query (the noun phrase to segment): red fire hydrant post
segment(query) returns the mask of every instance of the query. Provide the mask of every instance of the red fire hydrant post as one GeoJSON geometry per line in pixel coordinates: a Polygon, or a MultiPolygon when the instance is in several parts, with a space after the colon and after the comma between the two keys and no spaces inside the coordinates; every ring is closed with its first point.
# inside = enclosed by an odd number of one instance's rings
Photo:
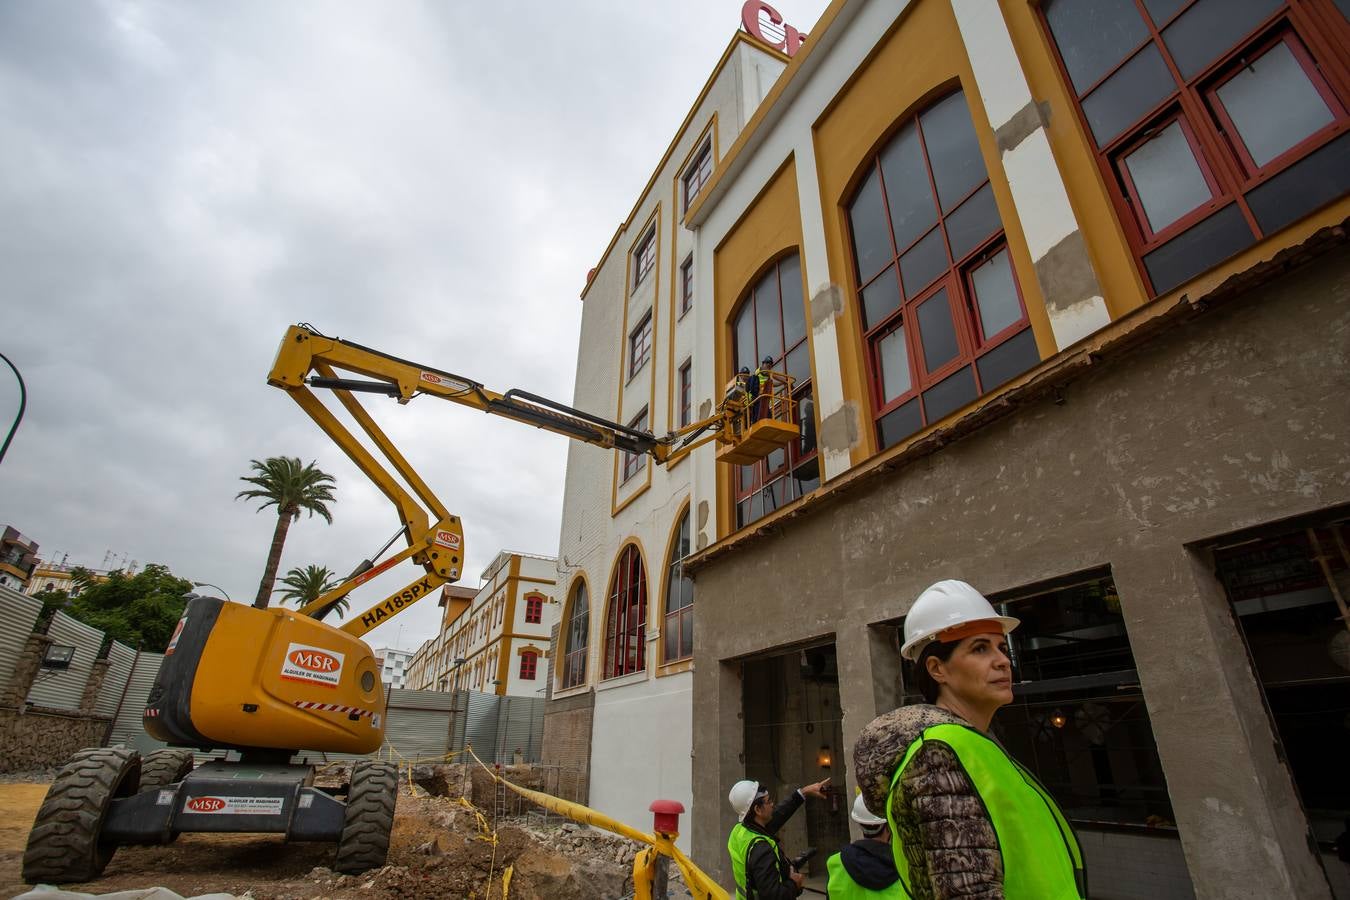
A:
{"type": "MultiPolygon", "coordinates": [[[[659,849],[669,848],[678,835],[679,817],[686,809],[679,801],[657,799],[650,804],[649,809],[654,815],[653,828],[659,849]]],[[[668,900],[668,870],[670,858],[667,852],[661,852],[655,860],[656,868],[652,892],[653,900],[668,900]]]]}

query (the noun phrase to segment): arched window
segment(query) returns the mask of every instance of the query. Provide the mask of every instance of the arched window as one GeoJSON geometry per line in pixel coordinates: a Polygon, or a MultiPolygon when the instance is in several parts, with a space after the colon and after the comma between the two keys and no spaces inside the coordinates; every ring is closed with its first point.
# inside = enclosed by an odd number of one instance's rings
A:
{"type": "Polygon", "coordinates": [[[666,590],[664,625],[662,630],[663,638],[664,662],[670,662],[691,656],[693,649],[693,619],[694,585],[692,580],[684,574],[683,561],[690,551],[690,516],[687,509],[681,518],[677,532],[670,548],[666,590]]]}
{"type": "Polygon", "coordinates": [[[589,602],[585,582],[579,580],[574,590],[568,619],[565,628],[565,651],[562,676],[562,688],[566,689],[584,684],[586,680],[586,659],[589,634],[589,602]]]}
{"type": "Polygon", "coordinates": [[[733,321],[734,344],[734,372],[743,367],[753,372],[765,357],[772,357],[774,371],[784,371],[793,377],[797,422],[802,425],[803,437],[754,464],[738,467],[735,478],[736,524],[740,528],[819,486],[820,481],[815,441],[814,403],[799,256],[795,253],[779,260],[762,275],[741,303],[733,321]]]}
{"type": "Polygon", "coordinates": [[[910,119],[867,165],[866,174],[849,206],[861,325],[865,336],[874,422],[879,445],[886,448],[937,421],[1036,364],[1040,359],[1011,265],[1004,232],[964,95],[959,91],[941,99],[910,119]]]}
{"type": "Polygon", "coordinates": [[[608,678],[645,670],[645,626],[647,611],[647,594],[645,572],[641,557],[636,546],[630,544],[621,554],[611,581],[606,622],[605,661],[603,677],[608,678]]]}

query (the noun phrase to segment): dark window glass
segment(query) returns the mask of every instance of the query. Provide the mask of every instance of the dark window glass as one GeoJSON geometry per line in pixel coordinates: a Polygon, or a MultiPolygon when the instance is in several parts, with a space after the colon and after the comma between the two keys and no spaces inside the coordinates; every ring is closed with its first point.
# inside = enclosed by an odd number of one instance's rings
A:
{"type": "Polygon", "coordinates": [[[1044,5],[1045,14],[1075,89],[1081,94],[1148,38],[1148,31],[1133,0],[1052,0],[1044,5]]]}
{"type": "Polygon", "coordinates": [[[879,177],[875,169],[869,175],[851,204],[849,213],[855,252],[855,260],[860,281],[867,281],[893,257],[879,177]]]}
{"type": "Polygon", "coordinates": [[[797,496],[803,496],[817,489],[820,483],[819,478],[818,457],[813,457],[794,470],[793,477],[797,496]]]}
{"type": "Polygon", "coordinates": [[[946,220],[947,233],[953,259],[958,262],[1001,228],[1001,224],[991,185],[987,184],[950,214],[946,220]]]}
{"type": "Polygon", "coordinates": [[[1099,147],[1103,147],[1176,90],[1177,86],[1156,46],[1151,43],[1106,80],[1082,101],[1082,108],[1099,147]]]}
{"type": "Polygon", "coordinates": [[[779,266],[779,285],[781,293],[782,322],[785,347],[792,347],[806,336],[805,314],[805,305],[803,301],[799,258],[794,255],[784,259],[779,266]]]}
{"type": "Polygon", "coordinates": [[[978,359],[976,363],[981,384],[986,391],[993,390],[1036,365],[1040,360],[1033,332],[1027,329],[1001,344],[978,359]]]}
{"type": "Polygon", "coordinates": [[[1253,244],[1255,239],[1240,210],[1234,205],[1229,205],[1144,256],[1144,264],[1158,294],[1163,294],[1253,244]]]}
{"type": "Polygon", "coordinates": [[[1163,39],[1183,78],[1189,80],[1224,53],[1280,5],[1280,0],[1199,0],[1162,32],[1163,39]]]}
{"type": "Polygon", "coordinates": [[[793,350],[789,352],[786,358],[785,368],[788,375],[794,379],[794,384],[804,383],[811,378],[810,363],[807,344],[803,341],[793,350]]]}
{"type": "Polygon", "coordinates": [[[923,393],[924,411],[928,422],[934,422],[946,416],[974,400],[977,394],[971,368],[968,366],[959,370],[923,393]]]}
{"type": "Polygon", "coordinates": [[[940,275],[947,271],[950,265],[940,229],[935,229],[901,257],[900,262],[903,283],[906,297],[913,298],[919,294],[940,275]]]}
{"type": "Polygon", "coordinates": [[[958,356],[960,352],[951,312],[947,290],[945,286],[917,306],[917,318],[926,369],[930,374],[958,356]]]}
{"type": "Polygon", "coordinates": [[[1344,18],[1350,21],[1350,0],[1335,0],[1336,7],[1338,8],[1344,18]]]}
{"type": "Polygon", "coordinates": [[[1262,230],[1268,233],[1278,230],[1327,203],[1350,191],[1350,134],[1345,134],[1248,193],[1246,197],[1262,230]]]}
{"type": "Polygon", "coordinates": [[[681,265],[681,291],[680,312],[681,316],[692,307],[693,293],[693,259],[691,253],[681,265]]]}
{"type": "Polygon", "coordinates": [[[712,171],[712,162],[711,143],[706,141],[683,178],[685,191],[684,206],[686,211],[691,203],[695,199],[709,179],[712,171]]]}
{"type": "MultiPolygon", "coordinates": [[[[644,454],[621,451],[622,468],[621,483],[627,482],[643,469],[644,454]]],[[[644,432],[649,428],[648,417],[648,411],[645,407],[629,424],[629,428],[644,432]]]]}
{"type": "Polygon", "coordinates": [[[583,684],[586,679],[586,654],[589,637],[589,600],[584,582],[578,582],[573,597],[566,628],[565,659],[563,671],[563,688],[569,688],[583,684]]]}
{"type": "Polygon", "coordinates": [[[630,378],[647,362],[650,357],[652,346],[652,330],[653,326],[652,315],[649,310],[629,337],[629,366],[628,373],[630,378]]]}
{"type": "Polygon", "coordinates": [[[775,273],[772,269],[768,276],[760,282],[755,291],[756,329],[757,351],[755,358],[749,363],[752,369],[764,356],[770,356],[776,360],[783,355],[781,316],[782,312],[778,294],[779,288],[775,273]]]}
{"type": "Polygon", "coordinates": [[[896,135],[880,154],[880,163],[887,190],[887,197],[897,250],[904,250],[937,221],[937,212],[917,128],[912,121],[896,135]]]}
{"type": "Polygon", "coordinates": [[[629,545],[622,553],[616,565],[611,584],[606,629],[605,665],[603,677],[615,677],[643,670],[645,666],[646,579],[643,563],[636,547],[629,545]]]}
{"type": "Polygon", "coordinates": [[[862,291],[862,310],[864,327],[868,329],[873,328],[884,320],[900,306],[899,285],[893,269],[886,272],[862,291]]]}
{"type": "Polygon", "coordinates": [[[927,152],[943,213],[948,212],[976,187],[986,180],[987,176],[970,115],[963,93],[957,92],[938,103],[920,116],[927,152]]]}
{"type": "Polygon", "coordinates": [[[752,371],[759,361],[755,354],[755,335],[754,304],[752,298],[743,305],[742,309],[738,312],[734,327],[736,344],[736,357],[734,363],[736,368],[747,367],[752,371]]]}
{"type": "Polygon", "coordinates": [[[635,288],[642,282],[654,266],[656,252],[655,229],[653,228],[641,241],[634,253],[633,284],[635,288]]]}
{"type": "Polygon", "coordinates": [[[880,418],[877,424],[879,440],[882,448],[890,447],[920,430],[923,426],[919,399],[916,397],[880,418]]]}
{"type": "Polygon", "coordinates": [[[692,423],[692,365],[690,360],[686,360],[681,366],[678,372],[678,416],[677,423],[678,427],[684,427],[692,423]]]}
{"type": "Polygon", "coordinates": [[[667,662],[692,655],[692,605],[694,601],[694,581],[684,574],[683,561],[690,551],[690,518],[687,510],[682,516],[670,549],[667,579],[665,620],[663,625],[665,658],[667,662]]]}
{"type": "Polygon", "coordinates": [[[1144,4],[1155,25],[1160,26],[1164,24],[1180,9],[1185,5],[1188,0],[1144,0],[1144,4]]]}

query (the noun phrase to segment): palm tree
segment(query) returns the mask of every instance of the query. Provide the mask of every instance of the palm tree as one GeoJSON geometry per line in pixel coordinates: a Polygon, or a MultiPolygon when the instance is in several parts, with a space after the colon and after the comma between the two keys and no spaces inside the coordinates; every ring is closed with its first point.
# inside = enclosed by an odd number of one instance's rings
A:
{"type": "MultiPolygon", "coordinates": [[[[342,579],[333,571],[323,566],[308,565],[303,570],[297,567],[289,570],[279,583],[283,588],[280,592],[283,602],[294,602],[297,607],[305,606],[341,583],[342,579]]],[[[349,606],[347,597],[342,597],[332,605],[340,617],[344,616],[349,606]]]]}
{"type": "Polygon", "coordinates": [[[299,517],[301,511],[306,511],[312,516],[317,514],[331,525],[332,516],[326,504],[334,501],[333,490],[336,479],[316,468],[314,462],[303,466],[298,458],[272,457],[264,461],[251,460],[251,466],[256,475],[240,476],[242,480],[257,487],[237,493],[236,498],[264,500],[258,511],[275,505],[278,517],[266,565],[254,606],[261,609],[268,606],[288,530],[292,522],[299,517]]]}

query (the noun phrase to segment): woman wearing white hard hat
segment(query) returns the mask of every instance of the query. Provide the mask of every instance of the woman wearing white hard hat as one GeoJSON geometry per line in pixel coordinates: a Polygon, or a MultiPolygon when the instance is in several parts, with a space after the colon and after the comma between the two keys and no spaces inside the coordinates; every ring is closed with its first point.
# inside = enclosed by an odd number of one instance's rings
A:
{"type": "Polygon", "coordinates": [[[1073,900],[1087,896],[1082,857],[1075,835],[1053,799],[1032,774],[1011,757],[988,732],[995,712],[1014,698],[1006,635],[1019,625],[1018,619],[998,615],[986,598],[964,581],[947,580],[934,584],[919,596],[906,618],[902,656],[915,663],[915,680],[927,703],[906,706],[876,718],[862,732],[854,748],[855,770],[867,809],[886,817],[892,832],[892,855],[907,896],[922,900],[969,896],[1026,900],[1073,900]]]}
{"type": "Polygon", "coordinates": [[[895,866],[890,845],[890,831],[886,819],[876,816],[866,808],[864,797],[860,793],[854,803],[850,817],[861,826],[863,837],[827,859],[828,876],[827,895],[831,900],[870,900],[874,898],[906,898],[895,866]]]}

